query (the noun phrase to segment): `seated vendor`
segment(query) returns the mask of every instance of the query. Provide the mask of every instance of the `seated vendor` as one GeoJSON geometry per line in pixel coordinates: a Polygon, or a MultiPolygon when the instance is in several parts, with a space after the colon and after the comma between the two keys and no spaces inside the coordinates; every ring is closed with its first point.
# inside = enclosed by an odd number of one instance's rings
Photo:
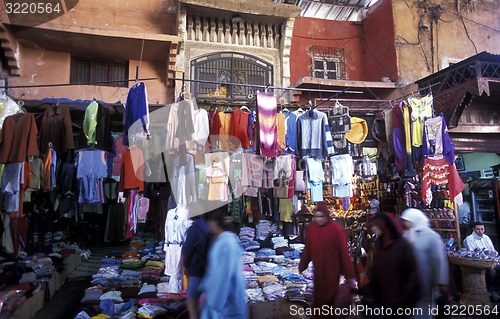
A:
{"type": "MultiPolygon", "coordinates": [[[[473,225],[473,233],[466,237],[463,243],[463,247],[467,248],[468,250],[472,251],[476,249],[485,249],[493,252],[497,252],[491,240],[488,235],[484,234],[485,230],[485,225],[481,222],[474,222],[473,225]]],[[[500,266],[498,265],[494,268],[486,270],[486,285],[491,298],[496,300],[500,300],[500,296],[493,288],[493,284],[497,276],[500,272],[500,266]]]]}

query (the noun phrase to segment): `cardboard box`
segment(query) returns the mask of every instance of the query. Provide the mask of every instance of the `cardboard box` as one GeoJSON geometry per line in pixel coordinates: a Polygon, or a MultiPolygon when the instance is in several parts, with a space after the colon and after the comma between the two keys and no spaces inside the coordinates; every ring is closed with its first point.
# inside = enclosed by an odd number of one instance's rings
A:
{"type": "Polygon", "coordinates": [[[76,262],[77,264],[76,257],[78,255],[73,254],[73,255],[68,256],[64,261],[65,268],[68,272],[69,273],[73,272],[76,268],[76,262]]]}
{"type": "Polygon", "coordinates": [[[28,306],[28,301],[24,301],[26,302],[22,305],[20,307],[11,317],[10,315],[10,319],[26,319],[30,318],[30,310],[28,306]]]}
{"type": "Polygon", "coordinates": [[[29,318],[33,318],[37,312],[43,308],[44,304],[44,292],[45,291],[41,290],[35,294],[30,298],[28,300],[29,310],[29,314],[30,314],[29,318]]]}
{"type": "Polygon", "coordinates": [[[67,276],[67,271],[65,268],[65,270],[59,273],[60,272],[55,272],[56,290],[60,290],[62,286],[66,282],[67,276]]]}
{"type": "Polygon", "coordinates": [[[49,298],[52,299],[56,291],[57,291],[56,286],[56,282],[55,273],[50,280],[49,279],[48,284],[49,298]]]}

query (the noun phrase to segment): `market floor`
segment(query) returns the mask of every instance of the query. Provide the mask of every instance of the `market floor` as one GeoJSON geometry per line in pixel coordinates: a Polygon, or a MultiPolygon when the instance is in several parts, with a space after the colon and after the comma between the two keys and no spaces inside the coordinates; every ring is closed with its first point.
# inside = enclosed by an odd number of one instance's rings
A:
{"type": "Polygon", "coordinates": [[[72,273],[68,275],[66,283],[54,295],[34,317],[34,319],[72,319],[81,311],[80,300],[83,298],[85,289],[89,287],[92,276],[98,271],[101,259],[110,253],[119,251],[124,253],[128,248],[128,246],[114,246],[110,247],[102,247],[90,248],[91,252],[90,258],[77,267],[72,273]]]}

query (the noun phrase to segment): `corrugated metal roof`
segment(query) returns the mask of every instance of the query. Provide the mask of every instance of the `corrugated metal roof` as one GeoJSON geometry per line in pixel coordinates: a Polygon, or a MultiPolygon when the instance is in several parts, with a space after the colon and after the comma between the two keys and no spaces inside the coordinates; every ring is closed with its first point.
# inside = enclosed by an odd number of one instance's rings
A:
{"type": "Polygon", "coordinates": [[[358,12],[369,4],[372,0],[272,0],[277,3],[283,3],[295,5],[301,7],[301,16],[329,20],[352,21],[358,21],[358,12]]]}

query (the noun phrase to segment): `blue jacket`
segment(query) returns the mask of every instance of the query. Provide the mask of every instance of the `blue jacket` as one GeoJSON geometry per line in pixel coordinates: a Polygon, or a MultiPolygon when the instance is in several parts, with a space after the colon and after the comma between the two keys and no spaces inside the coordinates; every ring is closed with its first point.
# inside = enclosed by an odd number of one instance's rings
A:
{"type": "Polygon", "coordinates": [[[243,273],[242,254],[242,249],[235,234],[226,230],[215,240],[209,252],[208,259],[208,270],[200,285],[200,289],[206,293],[205,303],[202,310],[201,319],[245,319],[249,318],[248,308],[246,302],[246,287],[243,273]]]}

